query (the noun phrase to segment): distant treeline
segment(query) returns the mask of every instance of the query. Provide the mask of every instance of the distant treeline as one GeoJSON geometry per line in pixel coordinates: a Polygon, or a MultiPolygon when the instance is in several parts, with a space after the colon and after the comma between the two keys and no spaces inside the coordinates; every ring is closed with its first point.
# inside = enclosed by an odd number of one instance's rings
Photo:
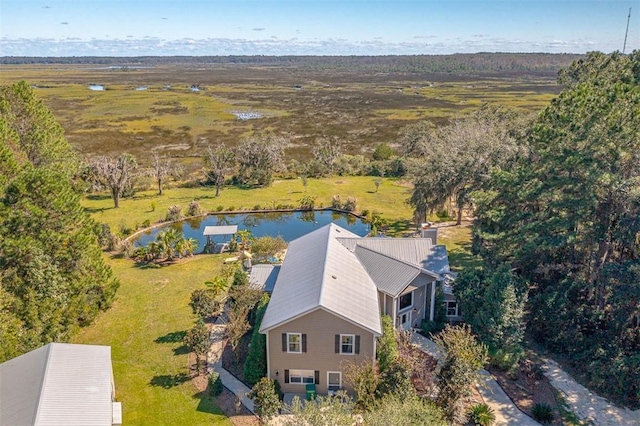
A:
{"type": "Polygon", "coordinates": [[[475,53],[477,54],[377,56],[206,56],[152,56],[130,57],[95,57],[91,56],[69,57],[0,57],[0,64],[77,64],[119,66],[152,66],[174,64],[198,64],[284,66],[310,70],[325,70],[348,71],[352,70],[395,73],[442,73],[465,74],[504,72],[555,72],[585,56],[573,54],[524,53],[475,53]]]}

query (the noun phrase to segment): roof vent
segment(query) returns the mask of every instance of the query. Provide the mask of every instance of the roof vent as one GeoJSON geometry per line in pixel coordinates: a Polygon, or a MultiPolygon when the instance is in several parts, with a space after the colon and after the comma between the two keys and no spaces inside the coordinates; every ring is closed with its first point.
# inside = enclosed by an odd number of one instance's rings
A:
{"type": "Polygon", "coordinates": [[[330,276],[334,279],[337,279],[337,276],[335,275],[330,276]]]}
{"type": "Polygon", "coordinates": [[[339,233],[341,232],[340,229],[336,228],[335,227],[335,231],[339,233]]]}

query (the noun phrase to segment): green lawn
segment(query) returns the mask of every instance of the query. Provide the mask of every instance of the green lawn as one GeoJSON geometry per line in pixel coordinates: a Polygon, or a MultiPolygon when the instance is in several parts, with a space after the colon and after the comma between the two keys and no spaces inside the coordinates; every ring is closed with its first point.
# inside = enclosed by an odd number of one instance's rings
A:
{"type": "Polygon", "coordinates": [[[204,288],[203,282],[215,276],[220,264],[220,256],[209,255],[195,257],[187,262],[157,269],[140,269],[129,260],[108,258],[107,262],[113,269],[121,284],[113,307],[99,316],[93,325],[86,328],[74,339],[74,343],[111,345],[117,400],[123,403],[123,422],[132,425],[193,425],[206,424],[227,425],[231,424],[210,399],[201,397],[192,383],[188,381],[187,350],[181,343],[182,333],[192,327],[195,320],[188,303],[191,292],[197,288],[204,288]]]}
{"type": "Polygon", "coordinates": [[[181,188],[166,188],[164,195],[158,196],[155,190],[137,192],[133,197],[121,200],[119,209],[114,209],[112,200],[106,193],[94,195],[82,201],[83,206],[90,212],[97,221],[109,224],[113,231],[117,231],[123,226],[136,229],[147,219],[152,223],[165,219],[168,207],[179,204],[185,214],[190,202],[195,199],[199,200],[200,205],[208,211],[215,211],[218,206],[222,206],[225,210],[233,208],[234,210],[251,209],[257,206],[265,208],[288,204],[298,206],[301,198],[306,195],[316,196],[316,206],[330,207],[333,195],[339,195],[344,201],[349,196],[355,196],[357,200],[357,210],[361,211],[365,209],[381,213],[384,218],[396,223],[395,229],[399,231],[406,230],[409,226],[409,220],[412,216],[412,208],[405,201],[410,197],[411,189],[406,182],[385,177],[377,192],[374,182],[374,177],[335,177],[323,179],[309,179],[306,189],[300,179],[277,180],[270,187],[250,189],[231,187],[224,188],[219,197],[215,198],[215,187],[181,188]],[[155,210],[151,209],[154,202],[155,210]]]}

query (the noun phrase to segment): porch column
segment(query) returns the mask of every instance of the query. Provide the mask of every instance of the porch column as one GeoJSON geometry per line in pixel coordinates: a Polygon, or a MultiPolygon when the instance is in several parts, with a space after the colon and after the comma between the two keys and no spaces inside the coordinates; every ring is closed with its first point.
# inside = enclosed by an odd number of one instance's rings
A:
{"type": "Polygon", "coordinates": [[[430,321],[434,321],[435,309],[435,297],[437,281],[433,281],[431,284],[431,290],[430,311],[430,315],[429,317],[430,321]]]}

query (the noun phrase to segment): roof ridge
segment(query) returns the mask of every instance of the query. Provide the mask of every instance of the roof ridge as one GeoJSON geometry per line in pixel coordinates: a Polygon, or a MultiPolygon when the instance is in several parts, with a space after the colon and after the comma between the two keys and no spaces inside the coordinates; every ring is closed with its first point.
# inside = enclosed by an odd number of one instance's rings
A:
{"type": "Polygon", "coordinates": [[[328,227],[327,239],[326,241],[324,257],[322,269],[322,276],[320,286],[320,290],[318,296],[318,306],[324,306],[322,302],[323,302],[323,298],[326,286],[326,281],[325,281],[327,270],[329,254],[329,246],[333,237],[332,234],[335,225],[332,221],[328,227]]]}
{"type": "Polygon", "coordinates": [[[34,419],[34,425],[39,424],[40,408],[41,410],[43,400],[45,384],[47,380],[49,369],[50,364],[50,360],[52,356],[54,344],[56,343],[52,342],[43,347],[46,348],[47,354],[45,361],[44,369],[42,377],[42,381],[40,383],[40,387],[39,391],[34,419]]]}

